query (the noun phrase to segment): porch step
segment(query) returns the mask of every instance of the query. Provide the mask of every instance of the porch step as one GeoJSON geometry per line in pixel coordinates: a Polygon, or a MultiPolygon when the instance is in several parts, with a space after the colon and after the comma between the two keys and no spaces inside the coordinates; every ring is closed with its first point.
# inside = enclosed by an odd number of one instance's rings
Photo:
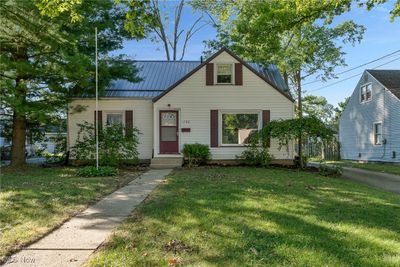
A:
{"type": "Polygon", "coordinates": [[[183,157],[155,157],[157,158],[153,158],[151,161],[150,167],[154,169],[167,169],[181,167],[183,164],[183,157]]]}

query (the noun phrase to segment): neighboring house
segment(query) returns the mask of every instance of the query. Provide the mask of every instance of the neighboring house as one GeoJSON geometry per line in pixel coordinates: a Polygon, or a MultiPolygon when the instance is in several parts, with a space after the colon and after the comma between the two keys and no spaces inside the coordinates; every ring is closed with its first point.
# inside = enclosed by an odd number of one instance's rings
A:
{"type": "MultiPolygon", "coordinates": [[[[99,101],[98,122],[103,126],[116,122],[121,122],[126,125],[133,125],[140,130],[139,158],[143,160],[153,159],[151,165],[166,163],[167,158],[182,158],[180,152],[185,144],[199,143],[209,145],[213,160],[232,160],[244,150],[244,141],[251,131],[260,129],[271,120],[294,118],[294,102],[285,83],[276,67],[271,65],[267,70],[253,63],[246,63],[227,49],[222,49],[203,62],[197,61],[138,61],[134,62],[139,69],[139,75],[143,80],[137,83],[131,83],[127,81],[115,81],[99,101]]],[[[95,119],[95,100],[91,98],[73,99],[69,107],[68,120],[68,144],[70,149],[75,143],[78,131],[77,124],[85,121],[93,123],[95,119]],[[75,106],[87,106],[83,112],[73,112],[75,106]]],[[[289,149],[278,150],[278,143],[272,140],[270,151],[276,159],[290,162],[294,159],[293,143],[289,149]]]]}
{"type": "Polygon", "coordinates": [[[341,145],[341,155],[343,159],[391,162],[400,162],[400,70],[365,70],[354,91],[340,119],[339,130],[339,134],[341,145]]]}

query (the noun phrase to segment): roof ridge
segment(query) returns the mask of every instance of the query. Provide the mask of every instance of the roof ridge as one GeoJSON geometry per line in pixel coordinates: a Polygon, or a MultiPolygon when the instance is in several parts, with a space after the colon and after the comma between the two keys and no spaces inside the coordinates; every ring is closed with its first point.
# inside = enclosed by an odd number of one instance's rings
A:
{"type": "Polygon", "coordinates": [[[119,61],[136,62],[154,62],[171,63],[188,62],[195,63],[199,63],[202,61],[198,60],[177,60],[173,61],[163,60],[144,60],[126,59],[114,59],[115,61],[119,61]]]}

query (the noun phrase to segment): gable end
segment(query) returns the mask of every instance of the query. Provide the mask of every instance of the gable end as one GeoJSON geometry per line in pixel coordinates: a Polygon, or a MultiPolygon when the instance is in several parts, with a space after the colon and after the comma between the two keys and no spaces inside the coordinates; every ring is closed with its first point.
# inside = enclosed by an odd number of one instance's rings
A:
{"type": "Polygon", "coordinates": [[[233,52],[226,48],[223,48],[210,57],[205,61],[175,83],[168,88],[161,94],[154,98],[153,97],[153,102],[156,102],[169,92],[191,76],[196,72],[209,63],[215,58],[223,52],[226,52],[235,59],[243,65],[260,78],[292,102],[296,102],[295,101],[291,96],[280,90],[268,80],[259,73],[252,67],[247,63],[233,53],[233,52]]]}

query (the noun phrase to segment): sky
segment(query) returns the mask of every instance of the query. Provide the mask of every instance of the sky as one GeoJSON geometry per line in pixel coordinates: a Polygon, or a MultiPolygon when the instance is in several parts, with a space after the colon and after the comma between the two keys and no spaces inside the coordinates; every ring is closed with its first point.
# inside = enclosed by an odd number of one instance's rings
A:
{"type": "MultiPolygon", "coordinates": [[[[400,49],[400,18],[394,19],[396,20],[390,23],[389,12],[393,7],[395,0],[391,0],[384,4],[379,6],[370,11],[361,8],[355,7],[349,12],[335,18],[334,23],[338,23],[348,20],[352,20],[357,23],[366,27],[366,31],[363,39],[360,44],[353,46],[346,44],[341,44],[345,53],[346,67],[340,67],[336,69],[336,74],[376,59],[400,49]]],[[[349,72],[339,75],[337,79],[333,79],[325,82],[315,81],[315,77],[310,77],[302,83],[314,82],[303,86],[306,94],[320,95],[326,97],[329,103],[336,105],[346,97],[351,95],[364,69],[400,69],[400,51],[393,55],[349,72]]],[[[125,54],[132,57],[137,60],[164,60],[166,59],[162,44],[152,42],[148,39],[138,41],[125,41],[123,49],[115,51],[111,54],[125,54]]],[[[205,47],[203,41],[215,38],[216,31],[212,26],[206,25],[192,38],[188,44],[184,60],[199,60],[205,47]]],[[[182,28],[188,28],[199,15],[199,13],[194,13],[190,7],[185,7],[183,13],[181,24],[182,28]]],[[[167,0],[165,10],[170,10],[176,2],[167,0]]],[[[172,20],[169,25],[172,26],[172,20]]]]}

